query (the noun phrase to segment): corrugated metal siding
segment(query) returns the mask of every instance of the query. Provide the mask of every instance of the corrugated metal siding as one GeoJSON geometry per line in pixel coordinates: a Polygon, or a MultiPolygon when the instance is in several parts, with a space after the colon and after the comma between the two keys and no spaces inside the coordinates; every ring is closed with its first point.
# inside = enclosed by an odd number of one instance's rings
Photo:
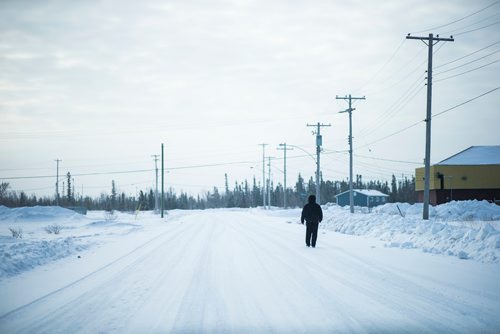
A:
{"type": "MultiPolygon", "coordinates": [[[[430,179],[430,190],[449,189],[496,189],[500,188],[500,165],[457,166],[445,166],[435,165],[430,168],[431,181],[430,179]],[[443,174],[443,181],[438,177],[438,173],[443,174]]],[[[424,187],[424,168],[417,168],[415,172],[416,174],[416,191],[422,191],[424,187]]]]}

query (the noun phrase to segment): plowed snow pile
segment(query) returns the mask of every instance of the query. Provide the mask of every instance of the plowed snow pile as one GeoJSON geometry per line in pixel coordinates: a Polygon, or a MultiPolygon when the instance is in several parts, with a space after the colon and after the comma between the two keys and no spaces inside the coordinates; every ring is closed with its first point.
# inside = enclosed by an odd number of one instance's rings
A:
{"type": "Polygon", "coordinates": [[[364,208],[356,208],[355,213],[351,215],[348,207],[340,207],[336,205],[324,205],[325,218],[321,228],[351,235],[363,235],[376,237],[386,242],[386,247],[417,248],[430,253],[451,255],[464,259],[474,259],[479,261],[496,263],[500,262],[500,206],[483,201],[455,201],[430,208],[430,220],[422,220],[422,204],[390,203],[374,208],[369,212],[364,208]]]}

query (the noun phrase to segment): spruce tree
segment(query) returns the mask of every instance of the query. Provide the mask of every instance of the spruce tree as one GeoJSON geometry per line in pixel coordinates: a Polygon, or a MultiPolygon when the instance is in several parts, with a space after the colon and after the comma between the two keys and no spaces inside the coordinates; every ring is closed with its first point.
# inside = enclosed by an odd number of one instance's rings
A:
{"type": "Polygon", "coordinates": [[[71,176],[70,172],[67,172],[67,198],[68,204],[71,204],[72,202],[71,180],[71,176]]]}

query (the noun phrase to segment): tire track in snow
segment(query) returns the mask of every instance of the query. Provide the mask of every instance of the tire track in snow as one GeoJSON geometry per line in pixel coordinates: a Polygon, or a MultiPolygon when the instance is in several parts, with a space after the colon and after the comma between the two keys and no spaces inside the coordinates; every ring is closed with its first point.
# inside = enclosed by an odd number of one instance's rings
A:
{"type": "MultiPolygon", "coordinates": [[[[420,318],[418,326],[427,331],[431,332],[436,330],[441,331],[468,332],[468,328],[473,331],[481,328],[485,331],[489,331],[491,326],[498,327],[498,322],[491,322],[495,317],[494,309],[485,309],[483,304],[470,301],[463,297],[463,291],[455,287],[456,293],[445,293],[439,287],[450,289],[450,285],[444,282],[431,281],[432,288],[423,284],[425,280],[419,279],[415,280],[414,277],[402,274],[398,269],[392,268],[378,261],[374,263],[367,259],[351,253],[340,247],[325,247],[332,250],[330,256],[323,256],[314,257],[314,261],[320,260],[326,264],[318,267],[318,271],[324,273],[326,277],[334,275],[339,279],[339,272],[332,271],[328,272],[329,268],[334,268],[337,262],[347,269],[352,268],[351,276],[367,277],[367,279],[358,281],[356,286],[362,287],[364,293],[388,305],[393,305],[393,309],[403,314],[411,321],[416,318],[420,318]],[[463,328],[463,324],[456,324],[456,318],[468,318],[467,323],[470,327],[463,328]],[[490,312],[486,317],[483,312],[490,312]]],[[[290,229],[281,227],[290,225],[271,224],[275,229],[279,229],[291,235],[290,229]]],[[[331,239],[325,239],[326,245],[331,244],[331,239]]],[[[321,247],[315,251],[328,250],[321,247]]],[[[348,285],[352,282],[346,281],[348,285]]]]}
{"type": "MultiPolygon", "coordinates": [[[[278,264],[286,269],[280,269],[289,273],[289,277],[285,277],[289,285],[282,294],[302,292],[297,296],[308,296],[307,300],[298,300],[289,298],[289,304],[297,305],[309,303],[308,307],[313,306],[313,317],[321,317],[322,319],[311,320],[312,331],[327,331],[333,328],[342,328],[341,331],[354,332],[360,332],[364,331],[366,326],[376,330],[376,324],[368,324],[364,320],[364,326],[352,316],[353,313],[346,309],[346,304],[334,297],[335,290],[332,290],[331,284],[328,288],[319,282],[317,272],[311,272],[310,263],[311,258],[306,258],[303,252],[311,251],[313,249],[306,249],[305,245],[299,248],[291,246],[290,242],[284,242],[283,239],[270,237],[272,235],[282,235],[278,233],[263,233],[264,229],[260,229],[258,233],[254,229],[246,227],[246,234],[253,234],[256,238],[249,238],[252,242],[255,248],[266,254],[267,263],[272,262],[274,269],[278,264]],[[293,257],[298,260],[293,266],[282,259],[290,258],[289,255],[276,254],[276,250],[295,253],[293,257]],[[328,309],[332,316],[325,314],[324,309],[328,309]],[[304,284],[309,284],[309,288],[304,290],[304,284]]],[[[292,311],[288,305],[288,309],[292,316],[300,319],[302,315],[310,313],[310,310],[302,308],[296,306],[292,311]]],[[[283,290],[283,284],[277,282],[276,287],[283,290]]],[[[269,276],[274,277],[273,270],[270,270],[269,276]]],[[[269,267],[269,265],[263,265],[263,267],[269,267]]]]}
{"type": "MultiPolygon", "coordinates": [[[[276,236],[284,232],[285,228],[275,226],[271,228],[281,233],[262,233],[262,229],[248,229],[247,233],[253,233],[261,239],[269,239],[273,241],[263,243],[262,247],[268,247],[269,255],[278,262],[287,257],[278,254],[266,245],[273,243],[280,246],[276,249],[287,249],[294,252],[303,264],[307,264],[308,270],[314,270],[314,279],[322,276],[323,280],[333,279],[350,291],[350,294],[357,295],[359,299],[364,296],[369,298],[381,307],[391,306],[391,310],[397,314],[404,315],[406,322],[414,326],[409,328],[399,327],[393,330],[406,332],[421,331],[431,332],[440,331],[458,330],[462,328],[454,326],[452,320],[458,311],[452,308],[440,298],[435,296],[433,292],[427,293],[426,289],[400,277],[395,272],[376,267],[372,264],[339,248],[334,248],[338,253],[332,253],[332,257],[321,257],[321,259],[337,259],[321,265],[317,263],[317,257],[306,256],[306,251],[317,251],[321,249],[305,249],[301,251],[296,248],[290,247],[290,243],[276,236]],[[358,280],[355,285],[345,277],[341,276],[338,272],[329,268],[357,268],[351,276],[367,277],[366,282],[371,284],[364,284],[362,280],[358,280]],[[395,295],[393,290],[385,288],[390,285],[399,288],[400,295],[395,295]],[[441,320],[435,320],[436,303],[439,307],[441,320]],[[413,320],[415,314],[420,314],[424,323],[413,320]],[[348,259],[336,256],[339,253],[348,259]],[[415,296],[419,296],[419,300],[414,300],[415,296]],[[343,266],[339,267],[339,259],[343,266]],[[353,265],[353,259],[358,263],[353,265]],[[446,315],[442,316],[444,310],[446,315]],[[405,291],[410,289],[410,293],[405,291]]],[[[359,311],[354,308],[344,315],[347,320],[359,311]]],[[[326,290],[314,296],[321,299],[326,294],[332,294],[326,290]]],[[[383,324],[381,330],[387,330],[387,324],[383,324]]],[[[374,323],[369,326],[375,329],[378,324],[374,323]]],[[[282,262],[292,270],[293,266],[282,262]]],[[[343,306],[347,306],[349,300],[345,300],[343,306]]],[[[273,226],[272,222],[267,224],[273,226]]]]}
{"type": "MultiPolygon", "coordinates": [[[[168,230],[138,246],[115,260],[71,283],[14,310],[8,312],[0,317],[0,329],[9,327],[16,328],[16,332],[29,331],[40,331],[43,326],[49,327],[55,327],[58,320],[63,319],[68,322],[65,316],[67,313],[71,312],[71,308],[68,310],[70,304],[77,305],[90,296],[101,296],[102,285],[109,281],[111,285],[117,283],[113,280],[118,276],[123,274],[131,270],[138,264],[143,261],[144,257],[154,252],[165,243],[181,235],[186,234],[186,230],[194,227],[188,224],[178,224],[174,230],[168,230]],[[85,291],[85,285],[89,280],[98,279],[100,275],[109,275],[106,271],[115,270],[117,265],[124,265],[124,267],[118,269],[118,272],[111,273],[110,277],[104,278],[104,282],[85,291]],[[40,309],[34,317],[27,323],[26,319],[20,326],[15,326],[15,319],[19,319],[22,313],[27,313],[36,308],[40,309]],[[64,299],[61,295],[69,292],[73,292],[79,288],[83,288],[84,292],[78,291],[76,296],[70,296],[69,301],[64,299]],[[62,300],[62,304],[51,305],[52,301],[58,298],[62,300]],[[48,306],[53,308],[50,312],[44,308],[48,306]],[[135,259],[130,259],[131,256],[135,256],[135,259]]],[[[85,318],[85,313],[77,316],[77,318],[85,318]]],[[[92,315],[92,308],[86,311],[92,315]]]]}
{"type": "Polygon", "coordinates": [[[207,328],[218,328],[217,333],[222,326],[221,319],[225,318],[226,311],[224,303],[221,302],[221,298],[217,290],[218,286],[214,279],[213,271],[220,269],[217,265],[217,259],[214,258],[215,254],[215,247],[222,231],[225,227],[216,222],[211,215],[204,215],[204,221],[200,223],[207,232],[200,234],[200,238],[190,241],[188,246],[196,248],[190,251],[197,255],[193,258],[190,265],[194,269],[182,298],[182,302],[178,307],[172,329],[172,332],[190,332],[194,329],[207,328]]]}

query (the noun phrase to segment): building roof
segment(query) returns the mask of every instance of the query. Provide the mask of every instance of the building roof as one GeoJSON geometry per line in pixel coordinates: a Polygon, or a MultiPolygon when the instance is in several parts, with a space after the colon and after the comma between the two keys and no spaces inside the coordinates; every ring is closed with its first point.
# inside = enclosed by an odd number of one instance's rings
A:
{"type": "Polygon", "coordinates": [[[437,165],[500,165],[500,146],[472,146],[436,164],[437,165]]]}
{"type": "MultiPolygon", "coordinates": [[[[369,197],[377,196],[388,197],[388,195],[381,192],[377,190],[367,189],[353,189],[353,193],[354,192],[360,193],[366,196],[371,196],[369,197]]],[[[345,191],[336,195],[337,196],[347,193],[349,193],[349,190],[345,191]]]]}

